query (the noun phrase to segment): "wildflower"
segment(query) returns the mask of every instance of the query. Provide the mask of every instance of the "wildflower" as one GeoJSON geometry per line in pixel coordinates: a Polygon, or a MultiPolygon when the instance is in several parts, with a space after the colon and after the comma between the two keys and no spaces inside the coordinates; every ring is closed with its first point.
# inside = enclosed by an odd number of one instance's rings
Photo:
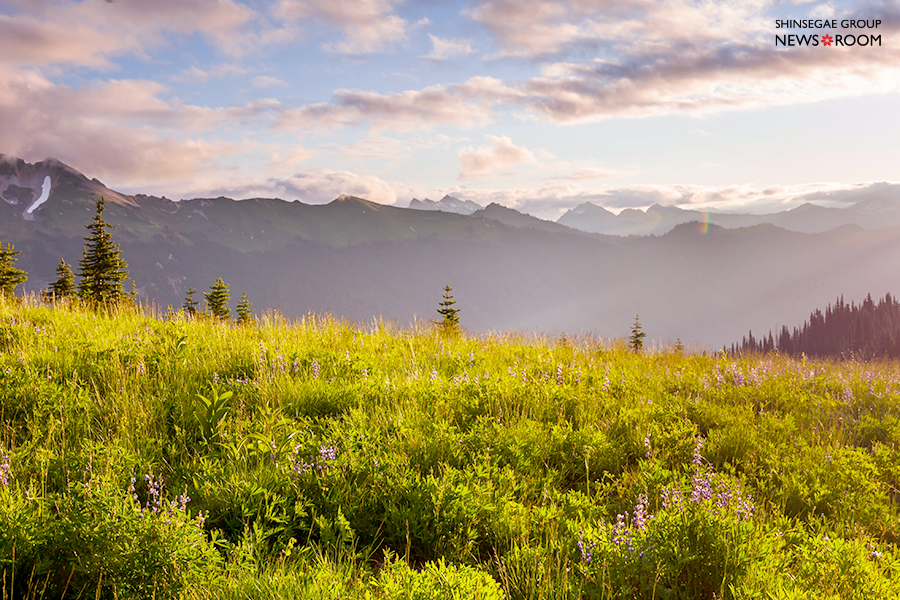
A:
{"type": "Polygon", "coordinates": [[[319,363],[315,360],[317,359],[313,359],[311,364],[312,376],[315,380],[319,378],[320,368],[319,363]]]}
{"type": "Polygon", "coordinates": [[[669,508],[675,506],[681,506],[683,503],[683,499],[681,490],[677,488],[673,489],[668,488],[664,488],[661,493],[661,501],[664,508],[669,508]]]}
{"type": "Polygon", "coordinates": [[[6,454],[3,454],[0,458],[0,485],[8,488],[9,482],[10,456],[6,454]]]}
{"type": "Polygon", "coordinates": [[[628,529],[625,523],[625,515],[620,513],[621,514],[617,514],[617,521],[613,528],[613,534],[611,539],[614,544],[618,546],[627,541],[629,541],[627,537],[628,529]]]}
{"type": "Polygon", "coordinates": [[[181,496],[179,496],[178,503],[179,510],[182,512],[186,512],[186,506],[192,499],[187,495],[187,487],[181,496]]]}
{"type": "Polygon", "coordinates": [[[562,365],[558,365],[557,370],[557,385],[563,385],[563,370],[562,365]]]}
{"type": "Polygon", "coordinates": [[[638,496],[638,501],[633,510],[633,518],[632,522],[634,527],[639,530],[644,530],[646,527],[646,523],[653,517],[648,516],[647,507],[648,500],[646,494],[642,494],[638,496]]]}
{"type": "Polygon", "coordinates": [[[648,433],[645,438],[644,441],[645,453],[645,457],[648,459],[652,458],[652,450],[650,438],[652,434],[648,433]]]}
{"type": "Polygon", "coordinates": [[[332,446],[328,446],[324,445],[319,447],[319,455],[322,460],[328,462],[334,462],[336,459],[336,449],[332,446]]]}

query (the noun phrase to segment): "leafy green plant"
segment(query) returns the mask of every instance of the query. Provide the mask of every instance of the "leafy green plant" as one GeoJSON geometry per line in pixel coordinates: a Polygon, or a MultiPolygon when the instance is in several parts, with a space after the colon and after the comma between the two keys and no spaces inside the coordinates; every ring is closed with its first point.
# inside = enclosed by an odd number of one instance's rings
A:
{"type": "Polygon", "coordinates": [[[407,563],[388,554],[376,585],[380,593],[390,600],[503,600],[505,596],[501,588],[489,574],[466,565],[448,565],[442,560],[426,563],[421,570],[411,569],[407,563]]]}
{"type": "Polygon", "coordinates": [[[208,397],[200,394],[195,395],[202,404],[196,409],[195,416],[205,443],[212,445],[221,441],[221,428],[222,422],[229,410],[226,402],[234,395],[231,390],[220,393],[218,387],[215,383],[210,383],[208,397]]]}

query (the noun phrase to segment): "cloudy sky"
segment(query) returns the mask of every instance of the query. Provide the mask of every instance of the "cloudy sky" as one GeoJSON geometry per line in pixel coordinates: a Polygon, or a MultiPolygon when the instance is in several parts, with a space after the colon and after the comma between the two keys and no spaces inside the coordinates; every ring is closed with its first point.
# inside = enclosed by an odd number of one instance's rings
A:
{"type": "Polygon", "coordinates": [[[759,212],[791,206],[804,198],[839,205],[873,189],[898,190],[887,183],[900,182],[900,2],[621,0],[490,0],[467,2],[436,0],[0,0],[0,152],[34,161],[53,156],[125,193],[152,193],[176,199],[223,194],[235,197],[268,196],[323,204],[343,192],[405,207],[412,197],[440,199],[445,193],[484,204],[494,201],[549,219],[586,200],[615,209],[661,204],[759,212]],[[776,34],[881,35],[880,46],[776,47],[776,34]],[[776,30],[776,19],[880,20],[876,29],[776,30]]]}

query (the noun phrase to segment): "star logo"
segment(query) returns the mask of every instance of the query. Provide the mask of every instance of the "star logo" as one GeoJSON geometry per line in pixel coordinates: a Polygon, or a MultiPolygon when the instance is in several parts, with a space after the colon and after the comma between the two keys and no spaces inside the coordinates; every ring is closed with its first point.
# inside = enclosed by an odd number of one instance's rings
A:
{"type": "Polygon", "coordinates": [[[833,40],[832,36],[825,34],[827,35],[823,35],[821,39],[823,46],[831,46],[833,41],[833,40]]]}

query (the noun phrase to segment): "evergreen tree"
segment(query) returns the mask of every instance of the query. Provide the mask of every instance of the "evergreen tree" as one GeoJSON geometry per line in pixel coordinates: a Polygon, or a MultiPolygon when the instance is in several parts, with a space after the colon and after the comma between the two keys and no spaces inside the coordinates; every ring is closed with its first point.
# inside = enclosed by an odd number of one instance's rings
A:
{"type": "Polygon", "coordinates": [[[458,332],[460,327],[459,322],[459,315],[460,310],[452,306],[456,303],[451,293],[452,289],[448,284],[444,289],[442,300],[436,310],[442,317],[442,321],[434,321],[441,329],[443,333],[449,334],[458,332]]]}
{"type": "Polygon", "coordinates": [[[45,301],[60,300],[74,296],[76,292],[74,274],[70,266],[69,266],[62,257],[59,264],[56,269],[57,280],[49,285],[49,289],[43,293],[45,301]]]}
{"type": "Polygon", "coordinates": [[[240,324],[246,324],[250,322],[252,318],[252,303],[249,302],[246,296],[246,293],[243,293],[236,307],[237,317],[238,315],[237,322],[240,324]]]}
{"type": "Polygon", "coordinates": [[[115,228],[103,220],[102,214],[105,206],[105,200],[101,197],[97,204],[97,211],[93,222],[85,227],[90,231],[90,235],[85,238],[83,259],[79,262],[80,273],[79,294],[86,300],[97,303],[106,304],[116,303],[124,297],[123,282],[128,276],[127,265],[120,255],[119,245],[113,241],[109,231],[115,228]]]}
{"type": "Polygon", "coordinates": [[[195,291],[193,288],[189,288],[186,293],[186,296],[182,306],[185,316],[192,318],[196,316],[197,312],[198,302],[194,298],[195,291]]]}
{"type": "Polygon", "coordinates": [[[27,281],[27,274],[25,271],[18,269],[14,266],[21,251],[15,251],[13,246],[10,242],[4,246],[0,241],[0,293],[7,295],[13,295],[15,287],[27,281]]]}
{"type": "Polygon", "coordinates": [[[641,351],[643,347],[643,340],[646,335],[641,326],[638,315],[636,315],[633,325],[631,329],[631,334],[629,338],[629,346],[636,353],[641,351]]]}
{"type": "Polygon", "coordinates": [[[230,310],[227,305],[229,298],[228,286],[221,278],[217,278],[216,282],[212,285],[209,292],[204,294],[210,314],[215,318],[223,320],[227,320],[230,316],[230,310]]]}

